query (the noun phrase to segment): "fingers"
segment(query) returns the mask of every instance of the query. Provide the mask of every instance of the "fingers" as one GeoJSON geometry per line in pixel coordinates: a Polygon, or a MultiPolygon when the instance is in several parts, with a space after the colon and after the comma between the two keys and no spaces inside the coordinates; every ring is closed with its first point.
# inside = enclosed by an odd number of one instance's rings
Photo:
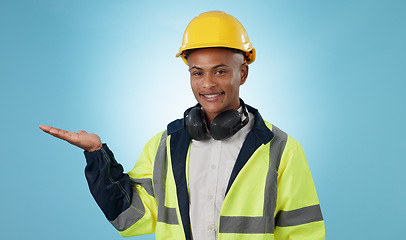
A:
{"type": "Polygon", "coordinates": [[[77,137],[78,134],[74,132],[70,132],[65,130],[49,126],[44,125],[40,125],[39,128],[45,132],[51,135],[61,139],[63,140],[70,141],[73,139],[71,138],[77,137]]]}
{"type": "Polygon", "coordinates": [[[39,128],[45,132],[49,132],[49,129],[52,127],[44,125],[40,125],[39,128]]]}
{"type": "Polygon", "coordinates": [[[49,126],[44,125],[40,125],[39,128],[45,132],[50,134],[53,135],[62,130],[60,129],[49,126]]]}
{"type": "Polygon", "coordinates": [[[63,135],[67,133],[67,132],[68,131],[57,128],[51,127],[49,131],[50,134],[55,135],[63,135]]]}

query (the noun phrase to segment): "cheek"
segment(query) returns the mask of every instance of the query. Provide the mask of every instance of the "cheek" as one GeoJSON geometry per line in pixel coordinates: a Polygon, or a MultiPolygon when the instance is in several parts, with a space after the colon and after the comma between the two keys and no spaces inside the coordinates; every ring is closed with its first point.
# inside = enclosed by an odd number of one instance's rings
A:
{"type": "Polygon", "coordinates": [[[240,85],[240,81],[238,79],[234,79],[234,81],[229,82],[229,85],[228,83],[227,88],[229,92],[234,94],[238,94],[240,85]]]}
{"type": "Polygon", "coordinates": [[[190,83],[192,88],[197,87],[198,86],[198,82],[193,80],[191,80],[190,83]]]}
{"type": "Polygon", "coordinates": [[[194,93],[197,92],[198,92],[199,84],[199,82],[197,81],[193,81],[193,80],[190,82],[192,90],[194,93]]]}
{"type": "Polygon", "coordinates": [[[240,79],[234,77],[232,78],[227,81],[225,81],[223,86],[228,89],[232,91],[236,88],[238,88],[240,85],[240,79]]]}

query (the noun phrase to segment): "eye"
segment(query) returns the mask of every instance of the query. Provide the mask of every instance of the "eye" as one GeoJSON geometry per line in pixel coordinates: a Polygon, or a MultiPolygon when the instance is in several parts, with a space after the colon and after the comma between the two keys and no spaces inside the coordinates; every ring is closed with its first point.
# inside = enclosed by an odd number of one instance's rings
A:
{"type": "Polygon", "coordinates": [[[222,75],[226,73],[226,71],[221,69],[217,69],[219,70],[216,70],[215,74],[222,75]]]}
{"type": "Polygon", "coordinates": [[[198,71],[195,71],[191,72],[191,75],[194,76],[201,76],[202,74],[202,72],[198,71]]]}

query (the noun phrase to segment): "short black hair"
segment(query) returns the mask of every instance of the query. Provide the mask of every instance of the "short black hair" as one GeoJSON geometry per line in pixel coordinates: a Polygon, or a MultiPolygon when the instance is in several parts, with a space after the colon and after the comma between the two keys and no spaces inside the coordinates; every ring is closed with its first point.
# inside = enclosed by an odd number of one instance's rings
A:
{"type": "MultiPolygon", "coordinates": [[[[250,61],[249,60],[248,56],[247,56],[246,52],[242,51],[243,50],[238,49],[223,47],[214,47],[212,48],[217,48],[224,49],[232,51],[236,53],[239,53],[243,55],[246,62],[250,61]]],[[[185,59],[187,60],[191,53],[192,53],[198,50],[203,49],[208,49],[206,48],[195,48],[197,49],[192,49],[186,50],[181,54],[183,54],[185,59]]]]}

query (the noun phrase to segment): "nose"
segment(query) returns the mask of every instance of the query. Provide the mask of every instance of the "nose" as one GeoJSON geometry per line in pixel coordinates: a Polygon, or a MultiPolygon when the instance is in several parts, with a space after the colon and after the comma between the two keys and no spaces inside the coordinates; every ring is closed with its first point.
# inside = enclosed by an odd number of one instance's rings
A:
{"type": "Polygon", "coordinates": [[[211,88],[215,86],[216,85],[214,77],[209,74],[205,74],[204,78],[203,76],[203,81],[202,86],[205,88],[211,88]]]}

